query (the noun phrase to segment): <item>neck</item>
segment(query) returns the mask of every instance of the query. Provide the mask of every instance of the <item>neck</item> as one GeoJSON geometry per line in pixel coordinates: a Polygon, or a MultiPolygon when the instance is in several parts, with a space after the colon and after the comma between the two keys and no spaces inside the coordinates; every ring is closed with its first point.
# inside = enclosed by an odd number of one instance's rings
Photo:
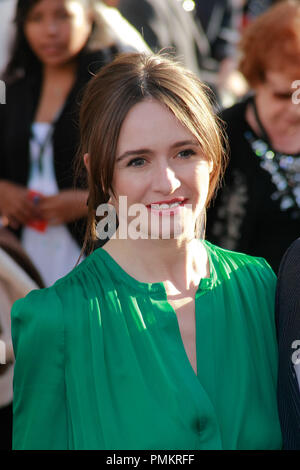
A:
{"type": "Polygon", "coordinates": [[[186,292],[198,287],[201,278],[209,277],[209,265],[206,250],[201,242],[197,239],[187,240],[174,239],[144,240],[141,239],[135,240],[128,239],[124,240],[112,239],[104,247],[120,265],[126,266],[125,270],[133,277],[142,282],[164,282],[167,293],[186,292]]]}
{"type": "Polygon", "coordinates": [[[48,78],[51,79],[54,77],[56,78],[62,76],[60,77],[65,77],[66,75],[71,76],[69,75],[74,76],[76,73],[77,65],[78,64],[74,61],[61,65],[58,66],[54,66],[46,64],[43,67],[43,74],[44,78],[48,78]]]}

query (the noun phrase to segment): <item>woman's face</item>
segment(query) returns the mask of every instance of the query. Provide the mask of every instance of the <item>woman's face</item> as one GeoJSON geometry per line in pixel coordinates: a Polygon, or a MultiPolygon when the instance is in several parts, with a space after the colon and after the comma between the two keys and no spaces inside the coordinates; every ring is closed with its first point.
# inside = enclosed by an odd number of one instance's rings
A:
{"type": "Polygon", "coordinates": [[[84,6],[84,2],[77,0],[39,0],[29,12],[25,22],[24,29],[25,36],[30,46],[35,54],[44,65],[60,66],[72,61],[85,45],[91,32],[92,26],[92,22],[91,15],[84,6]]]}
{"type": "MultiPolygon", "coordinates": [[[[144,204],[145,216],[143,222],[143,227],[146,221],[147,238],[167,238],[170,231],[170,239],[177,235],[194,233],[195,222],[205,206],[209,185],[209,175],[212,169],[212,165],[204,155],[195,136],[177,120],[167,107],[152,99],[147,99],[135,105],[129,112],[122,125],[118,141],[113,182],[113,188],[116,195],[111,200],[117,211],[120,222],[122,217],[119,205],[119,196],[126,196],[128,211],[133,204],[144,204]],[[175,217],[177,221],[174,228],[175,217]]],[[[127,217],[128,225],[134,217],[127,217]]],[[[144,233],[144,227],[140,230],[144,233]]]]}
{"type": "MultiPolygon", "coordinates": [[[[282,132],[292,128],[299,128],[300,132],[300,105],[293,102],[292,96],[295,90],[292,86],[293,81],[286,72],[284,73],[277,71],[267,71],[264,83],[260,84],[255,91],[256,91],[257,100],[259,107],[259,111],[263,121],[268,123],[269,128],[273,127],[275,131],[282,132]]],[[[300,69],[299,74],[295,79],[299,79],[300,75],[300,69]]]]}

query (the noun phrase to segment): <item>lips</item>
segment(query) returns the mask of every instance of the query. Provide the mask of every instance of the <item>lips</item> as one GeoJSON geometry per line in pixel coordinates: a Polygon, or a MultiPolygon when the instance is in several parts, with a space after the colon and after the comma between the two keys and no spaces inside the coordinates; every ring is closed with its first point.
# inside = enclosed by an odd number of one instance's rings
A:
{"type": "Polygon", "coordinates": [[[155,206],[164,204],[168,204],[168,205],[176,203],[185,203],[187,200],[187,198],[179,197],[180,198],[175,198],[170,200],[166,200],[153,202],[145,206],[148,208],[152,208],[150,207],[155,205],[155,206]]]}
{"type": "Polygon", "coordinates": [[[51,44],[47,45],[41,46],[41,50],[46,53],[52,54],[56,54],[60,52],[61,50],[61,46],[55,45],[49,45],[51,44]]]}

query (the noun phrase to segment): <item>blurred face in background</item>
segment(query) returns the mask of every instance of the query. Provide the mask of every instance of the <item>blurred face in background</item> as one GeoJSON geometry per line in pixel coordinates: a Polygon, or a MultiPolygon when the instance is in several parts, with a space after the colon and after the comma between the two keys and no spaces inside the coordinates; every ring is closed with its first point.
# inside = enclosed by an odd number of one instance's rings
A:
{"type": "Polygon", "coordinates": [[[92,27],[92,15],[86,4],[87,2],[79,0],[40,0],[32,7],[27,16],[24,27],[24,34],[31,48],[40,61],[45,65],[56,66],[61,66],[73,60],[84,47],[91,33],[92,27]]]}
{"type": "Polygon", "coordinates": [[[287,70],[281,71],[270,70],[265,73],[265,81],[257,86],[256,90],[256,96],[259,113],[263,121],[268,123],[268,127],[281,132],[296,130],[298,128],[300,132],[300,105],[293,102],[292,96],[295,92],[295,88],[292,88],[293,81],[300,78],[300,71],[294,75],[287,70]]]}

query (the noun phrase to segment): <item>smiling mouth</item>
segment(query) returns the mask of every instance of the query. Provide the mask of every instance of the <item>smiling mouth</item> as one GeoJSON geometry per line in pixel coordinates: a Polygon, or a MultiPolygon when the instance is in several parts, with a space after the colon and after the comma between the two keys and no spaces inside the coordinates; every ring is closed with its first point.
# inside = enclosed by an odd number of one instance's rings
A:
{"type": "Polygon", "coordinates": [[[178,207],[182,206],[186,203],[188,199],[178,200],[179,199],[175,199],[168,202],[164,201],[153,203],[150,204],[146,206],[148,209],[153,210],[157,210],[162,211],[167,210],[174,209],[178,207]]]}
{"type": "Polygon", "coordinates": [[[59,53],[61,51],[61,47],[57,46],[49,46],[51,45],[47,46],[41,47],[42,51],[46,52],[47,53],[59,53]]]}

